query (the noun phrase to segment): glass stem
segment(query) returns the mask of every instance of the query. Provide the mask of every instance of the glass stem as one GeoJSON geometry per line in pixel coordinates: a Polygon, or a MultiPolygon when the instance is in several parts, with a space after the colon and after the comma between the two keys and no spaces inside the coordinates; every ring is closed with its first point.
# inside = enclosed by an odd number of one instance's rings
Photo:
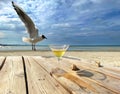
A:
{"type": "Polygon", "coordinates": [[[58,63],[60,70],[61,68],[61,57],[58,57],[58,62],[59,64],[58,63]]]}
{"type": "Polygon", "coordinates": [[[61,57],[58,57],[58,63],[61,59],[61,57]]]}

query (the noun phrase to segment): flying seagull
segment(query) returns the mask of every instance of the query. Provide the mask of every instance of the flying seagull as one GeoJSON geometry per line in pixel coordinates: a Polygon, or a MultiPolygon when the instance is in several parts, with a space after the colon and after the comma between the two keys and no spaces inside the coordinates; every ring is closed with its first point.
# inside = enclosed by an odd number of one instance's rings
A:
{"type": "Polygon", "coordinates": [[[39,36],[38,33],[38,29],[36,28],[34,23],[30,17],[24,12],[22,8],[21,8],[12,1],[12,5],[17,13],[19,17],[24,24],[26,28],[27,32],[29,35],[28,39],[27,37],[23,37],[22,39],[24,42],[28,42],[32,44],[32,50],[36,51],[34,50],[36,50],[35,45],[36,43],[42,41],[44,39],[48,39],[43,35],[39,36]]]}

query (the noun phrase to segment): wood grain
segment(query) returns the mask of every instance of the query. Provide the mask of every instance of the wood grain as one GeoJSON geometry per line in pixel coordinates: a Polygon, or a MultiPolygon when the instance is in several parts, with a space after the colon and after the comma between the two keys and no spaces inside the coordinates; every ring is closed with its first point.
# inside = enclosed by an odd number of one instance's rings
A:
{"type": "Polygon", "coordinates": [[[55,57],[51,57],[31,56],[11,56],[5,57],[1,56],[0,59],[0,94],[120,94],[120,77],[119,70],[112,69],[104,67],[98,67],[90,62],[82,59],[78,59],[65,57],[58,63],[56,58],[55,57]],[[72,70],[71,65],[73,65],[74,64],[79,70],[72,70]]]}
{"type": "Polygon", "coordinates": [[[56,81],[56,80],[51,77],[46,70],[43,69],[45,68],[43,68],[30,57],[24,57],[27,71],[28,81],[29,90],[29,94],[71,94],[66,90],[57,82],[56,81]]]}
{"type": "Polygon", "coordinates": [[[9,55],[6,60],[4,66],[0,72],[0,94],[26,94],[25,82],[24,77],[24,72],[23,68],[22,59],[21,57],[12,57],[14,56],[10,57],[9,55]]]}
{"type": "Polygon", "coordinates": [[[87,66],[83,65],[81,66],[80,62],[75,63],[80,65],[79,68],[81,69],[79,74],[79,71],[77,71],[78,73],[75,72],[71,70],[70,65],[77,61],[74,60],[72,61],[68,59],[62,59],[61,63],[63,64],[59,65],[56,63],[56,59],[54,58],[47,58],[39,59],[39,57],[34,57],[35,59],[33,60],[38,60],[36,61],[40,63],[40,65],[41,65],[50,72],[51,69],[56,67],[60,67],[63,70],[67,72],[67,74],[62,76],[72,81],[80,86],[88,89],[89,90],[93,90],[91,91],[96,93],[103,94],[119,94],[120,90],[119,92],[119,85],[118,87],[119,83],[118,82],[119,80],[111,76],[109,76],[100,72],[93,70],[92,69],[87,67],[88,68],[84,68],[87,66]],[[38,61],[42,60],[42,63],[41,63],[38,61]],[[117,85],[117,86],[115,85],[116,83],[117,85]]]}

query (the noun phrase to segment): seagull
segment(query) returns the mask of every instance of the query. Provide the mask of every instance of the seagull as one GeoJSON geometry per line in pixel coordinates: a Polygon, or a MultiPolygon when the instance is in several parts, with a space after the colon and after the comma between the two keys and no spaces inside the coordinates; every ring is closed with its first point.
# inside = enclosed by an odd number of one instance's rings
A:
{"type": "Polygon", "coordinates": [[[24,24],[26,28],[27,32],[29,36],[30,37],[24,37],[21,39],[25,42],[31,43],[32,45],[32,50],[36,51],[34,50],[36,50],[35,45],[36,43],[42,41],[44,39],[48,39],[43,35],[39,36],[38,31],[38,30],[35,25],[31,18],[24,12],[22,8],[21,8],[16,4],[12,1],[12,5],[14,8],[19,17],[24,24]]]}

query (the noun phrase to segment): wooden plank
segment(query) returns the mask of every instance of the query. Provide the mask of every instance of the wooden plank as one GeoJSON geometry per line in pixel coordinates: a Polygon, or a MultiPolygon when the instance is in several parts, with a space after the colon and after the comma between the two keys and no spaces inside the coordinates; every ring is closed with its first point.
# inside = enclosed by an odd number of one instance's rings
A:
{"type": "Polygon", "coordinates": [[[83,70],[88,70],[89,72],[94,74],[91,78],[90,76],[90,80],[96,83],[97,84],[98,84],[103,87],[106,88],[112,92],[119,94],[120,90],[120,84],[119,86],[120,83],[117,83],[120,81],[119,77],[120,76],[110,71],[106,70],[102,68],[95,68],[94,66],[90,66],[89,63],[88,66],[86,66],[87,65],[85,62],[86,65],[83,65],[85,66],[82,65],[83,63],[81,62],[74,62],[73,60],[65,59],[63,59],[67,61],[64,61],[72,64],[73,64],[73,63],[78,65],[76,66],[81,66],[83,67],[81,68],[86,68],[83,70]]]}
{"type": "MultiPolygon", "coordinates": [[[[118,87],[116,91],[116,87],[115,87],[115,91],[114,89],[113,91],[114,87],[110,87],[107,85],[105,84],[107,83],[103,84],[105,83],[101,81],[100,83],[99,81],[95,79],[91,79],[91,77],[80,76],[77,74],[71,71],[70,68],[71,63],[67,63],[70,62],[70,61],[66,60],[68,61],[65,60],[63,60],[61,61],[62,65],[61,63],[61,68],[62,68],[67,72],[69,73],[65,75],[65,77],[84,87],[89,89],[93,88],[96,88],[94,89],[98,91],[95,91],[100,94],[115,94],[113,93],[119,94],[119,92],[118,87]],[[108,86],[108,88],[104,87],[107,86],[108,86]],[[63,62],[65,63],[62,63],[63,62]],[[81,83],[82,82],[84,83],[81,83]],[[98,84],[99,83],[101,84],[98,84]],[[103,86],[104,85],[106,86],[103,86]],[[91,88],[90,87],[91,85],[91,88]]],[[[53,67],[51,68],[58,67],[59,67],[57,63],[55,61],[57,60],[53,58],[49,58],[39,59],[39,57],[34,57],[37,62],[41,61],[41,60],[45,61],[40,64],[45,66],[43,67],[47,66],[48,67],[47,70],[50,71],[51,70],[50,67],[51,66],[53,67]],[[52,66],[53,64],[55,66],[52,66]]],[[[108,80],[108,79],[105,81],[110,81],[112,80],[108,80]]],[[[76,61],[71,61],[73,62],[74,62],[76,61]]],[[[99,75],[98,78],[99,80],[99,75]]],[[[116,82],[114,85],[115,86],[116,82]]],[[[109,85],[111,85],[110,83],[109,85]]]]}
{"type": "MultiPolygon", "coordinates": [[[[80,86],[70,80],[65,78],[66,77],[59,76],[59,78],[56,74],[52,73],[52,77],[53,77],[63,86],[71,93],[69,94],[85,94],[94,93],[91,91],[89,91],[86,89],[83,90],[83,87],[80,86]]],[[[48,73],[51,73],[51,70],[56,68],[57,67],[53,65],[55,64],[49,63],[50,62],[46,60],[46,59],[39,56],[34,56],[36,57],[32,57],[35,61],[41,65],[48,73]]],[[[61,74],[62,75],[65,73],[61,74]]]]}
{"type": "Polygon", "coordinates": [[[0,94],[26,94],[25,82],[24,77],[24,72],[23,68],[22,59],[21,57],[8,56],[2,69],[0,72],[0,94]]]}
{"type": "Polygon", "coordinates": [[[115,66],[114,68],[112,67],[113,68],[105,67],[105,69],[112,71],[118,74],[120,73],[120,68],[118,69],[117,70],[115,66]]]}
{"type": "Polygon", "coordinates": [[[65,79],[67,78],[60,76],[62,77],[58,77],[53,74],[52,74],[56,80],[60,83],[61,83],[61,85],[67,89],[70,93],[71,94],[86,94],[88,93],[83,90],[76,84],[68,79],[65,79]]]}
{"type": "Polygon", "coordinates": [[[63,58],[68,60],[71,61],[67,63],[70,63],[75,64],[86,69],[89,69],[95,71],[100,72],[104,74],[115,78],[120,79],[120,74],[116,71],[118,70],[114,71],[116,70],[113,71],[112,69],[110,70],[109,68],[101,67],[100,68],[96,66],[95,65],[95,64],[90,63],[90,61],[83,59],[76,58],[74,57],[75,58],[69,57],[65,57],[67,58],[63,58]],[[86,65],[87,65],[87,66],[86,67],[86,65]],[[90,66],[90,67],[89,68],[89,66],[90,66]]]}
{"type": "MultiPolygon", "coordinates": [[[[87,61],[82,59],[83,60],[78,59],[80,60],[76,59],[76,60],[69,59],[71,60],[67,59],[67,60],[71,61],[67,63],[76,64],[78,66],[83,67],[81,68],[87,69],[101,73],[112,77],[120,80],[120,73],[119,75],[120,70],[116,70],[114,69],[115,70],[105,67],[101,67],[101,68],[94,66],[96,65],[90,64],[91,63],[87,61]],[[87,66],[86,67],[86,65],[87,65],[87,66]],[[90,67],[89,68],[89,66],[90,66],[90,67]]],[[[64,57],[64,59],[65,59],[65,58],[64,57]]]]}
{"type": "MultiPolygon", "coordinates": [[[[53,75],[55,79],[59,82],[66,88],[72,93],[70,94],[87,94],[92,93],[92,94],[95,92],[89,91],[87,89],[80,86],[69,79],[67,79],[66,75],[68,75],[68,73],[63,70],[62,70],[58,68],[56,69],[54,69],[51,73],[52,77],[53,75]]],[[[84,84],[86,84],[82,82],[84,81],[80,81],[84,84]]],[[[72,77],[73,77],[73,76],[72,75],[72,77]]],[[[76,78],[76,80],[77,80],[77,79],[76,78]]]]}
{"type": "Polygon", "coordinates": [[[66,57],[63,59],[66,59],[71,62],[67,62],[73,64],[74,64],[85,69],[88,69],[94,71],[99,72],[104,74],[115,78],[120,79],[120,74],[116,71],[118,70],[115,71],[114,69],[114,71],[111,69],[104,67],[100,67],[100,68],[96,66],[94,66],[96,65],[89,62],[91,61],[87,61],[84,59],[74,58],[70,57],[66,57]],[[86,65],[87,65],[87,66],[86,67],[86,65]]]}
{"type": "Polygon", "coordinates": [[[43,69],[45,68],[43,68],[30,57],[25,56],[24,58],[25,62],[27,75],[28,81],[28,86],[29,94],[70,94],[67,90],[62,87],[57,81],[56,83],[56,80],[51,77],[46,70],[43,69]]]}
{"type": "MultiPolygon", "coordinates": [[[[65,75],[64,76],[64,77],[69,79],[71,80],[72,81],[76,81],[76,82],[80,87],[85,88],[86,88],[85,91],[88,89],[89,89],[89,92],[88,94],[92,91],[90,89],[92,89],[94,93],[95,91],[94,87],[90,85],[92,83],[89,83],[83,79],[79,78],[79,79],[72,75],[68,73],[65,75]],[[68,75],[72,77],[70,78],[68,78],[67,74],[68,75]]],[[[42,64],[43,68],[44,66],[46,70],[47,69],[49,73],[53,67],[54,68],[58,67],[57,63],[55,61],[57,60],[53,59],[48,58],[50,59],[42,58],[42,59],[38,57],[33,57],[36,59],[34,60],[38,60],[36,61],[40,63],[41,66],[42,64]],[[41,64],[39,61],[43,60],[41,64]]],[[[64,69],[66,68],[64,67],[63,67],[64,69]]],[[[94,84],[94,86],[95,86],[95,85],[94,84]]],[[[100,91],[101,91],[101,90],[100,89],[100,91]]],[[[101,94],[102,94],[102,93],[101,92],[101,94]]],[[[106,94],[107,94],[107,93],[106,92],[106,94]]]]}

